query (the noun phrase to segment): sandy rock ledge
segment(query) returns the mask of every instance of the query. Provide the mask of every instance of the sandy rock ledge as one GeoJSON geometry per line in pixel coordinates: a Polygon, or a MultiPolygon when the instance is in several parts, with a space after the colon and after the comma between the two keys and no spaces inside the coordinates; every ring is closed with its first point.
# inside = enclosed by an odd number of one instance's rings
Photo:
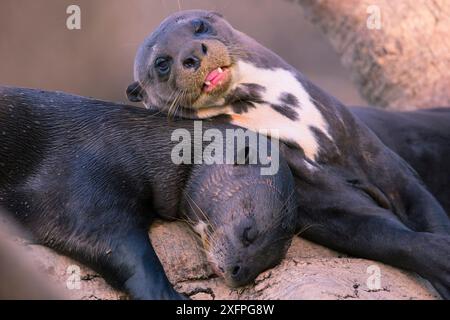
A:
{"type": "MultiPolygon", "coordinates": [[[[170,280],[178,291],[187,294],[193,299],[343,299],[438,299],[438,296],[428,283],[416,275],[373,261],[349,257],[299,238],[295,239],[286,257],[280,265],[261,274],[252,285],[237,289],[229,289],[221,279],[215,276],[209,267],[196,236],[184,223],[174,223],[156,223],[150,231],[150,237],[170,280]],[[373,283],[373,270],[379,270],[380,274],[379,288],[369,289],[368,284],[373,283]]],[[[32,257],[39,271],[50,277],[51,281],[65,293],[68,298],[75,299],[127,299],[126,295],[111,288],[99,275],[75,261],[60,255],[44,247],[25,243],[21,244],[32,257]],[[79,276],[72,274],[73,270],[80,270],[79,276]]]]}

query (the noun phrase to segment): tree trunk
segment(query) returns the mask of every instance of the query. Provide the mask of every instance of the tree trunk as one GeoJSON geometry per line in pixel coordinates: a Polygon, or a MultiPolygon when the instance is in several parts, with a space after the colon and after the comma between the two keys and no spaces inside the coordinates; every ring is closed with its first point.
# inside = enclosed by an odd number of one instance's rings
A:
{"type": "Polygon", "coordinates": [[[400,1],[382,0],[294,0],[301,5],[307,18],[321,29],[340,55],[343,64],[351,70],[351,75],[361,94],[371,105],[397,109],[423,108],[450,105],[450,39],[449,35],[450,25],[450,3],[446,0],[404,0],[400,1]]]}

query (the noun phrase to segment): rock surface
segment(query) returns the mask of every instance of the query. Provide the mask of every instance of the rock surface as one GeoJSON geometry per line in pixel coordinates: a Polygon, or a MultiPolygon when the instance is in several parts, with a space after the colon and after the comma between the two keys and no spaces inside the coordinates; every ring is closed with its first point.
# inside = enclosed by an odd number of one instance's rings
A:
{"type": "MultiPolygon", "coordinates": [[[[214,275],[205,258],[196,235],[185,224],[177,222],[173,223],[159,223],[152,227],[149,235],[171,281],[177,290],[188,295],[193,299],[438,299],[437,295],[427,282],[412,274],[377,262],[349,257],[299,238],[295,239],[286,257],[279,266],[265,272],[258,277],[253,285],[237,289],[229,289],[221,279],[214,275]],[[378,284],[377,273],[380,275],[378,284]]],[[[24,243],[27,251],[31,253],[40,271],[46,274],[66,293],[67,297],[75,299],[127,299],[126,295],[111,288],[98,274],[70,259],[56,254],[51,250],[43,247],[24,243]]]]}

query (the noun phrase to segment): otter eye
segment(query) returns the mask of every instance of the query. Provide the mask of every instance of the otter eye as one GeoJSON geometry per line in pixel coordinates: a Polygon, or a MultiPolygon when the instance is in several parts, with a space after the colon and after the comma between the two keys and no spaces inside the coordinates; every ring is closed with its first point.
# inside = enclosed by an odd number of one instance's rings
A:
{"type": "Polygon", "coordinates": [[[258,233],[255,227],[246,227],[243,232],[242,238],[244,245],[248,246],[256,240],[258,233]]]}
{"type": "Polygon", "coordinates": [[[155,68],[159,75],[167,75],[170,71],[170,59],[166,57],[160,57],[155,60],[154,65],[155,68]]]}
{"type": "Polygon", "coordinates": [[[193,21],[194,29],[194,33],[197,35],[204,34],[208,32],[209,30],[209,26],[202,20],[195,20],[193,21]]]}

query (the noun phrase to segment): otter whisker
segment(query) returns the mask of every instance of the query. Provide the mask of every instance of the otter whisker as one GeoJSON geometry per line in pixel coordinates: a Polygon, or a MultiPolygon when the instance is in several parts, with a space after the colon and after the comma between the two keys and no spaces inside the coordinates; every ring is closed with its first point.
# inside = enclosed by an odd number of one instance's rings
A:
{"type": "Polygon", "coordinates": [[[233,60],[239,60],[239,58],[245,58],[248,56],[242,53],[234,52],[231,51],[230,54],[231,57],[235,59],[233,60]]]}
{"type": "MultiPolygon", "coordinates": [[[[179,93],[173,104],[173,107],[171,111],[171,114],[169,114],[169,117],[178,115],[177,114],[177,110],[181,107],[179,103],[181,101],[183,101],[185,94],[186,89],[182,89],[184,90],[179,90],[179,93]]],[[[173,117],[172,118],[173,120],[173,117]]]]}
{"type": "Polygon", "coordinates": [[[172,120],[172,109],[175,105],[179,95],[179,91],[175,91],[176,94],[169,107],[168,106],[167,115],[169,120],[172,120]]]}
{"type": "MultiPolygon", "coordinates": [[[[211,223],[208,218],[209,217],[205,217],[208,227],[203,230],[203,234],[199,235],[201,234],[196,233],[205,244],[209,247],[216,245],[215,240],[214,242],[213,231],[209,229],[213,227],[211,227],[211,223]]],[[[188,201],[188,203],[192,210],[197,213],[197,212],[188,201]]],[[[200,219],[197,214],[197,217],[200,221],[200,219]]],[[[195,223],[192,223],[192,225],[195,225],[195,223]]]]}
{"type": "Polygon", "coordinates": [[[321,224],[310,224],[303,228],[293,236],[299,236],[303,233],[309,229],[313,227],[323,227],[323,225],[321,224]]]}
{"type": "Polygon", "coordinates": [[[174,89],[169,96],[165,101],[166,104],[162,106],[161,111],[165,112],[167,115],[169,110],[170,112],[170,106],[168,105],[171,100],[173,102],[171,103],[172,105],[175,99],[172,99],[178,94],[178,90],[174,89]]]}
{"type": "MultiPolygon", "coordinates": [[[[186,98],[188,90],[187,89],[183,89],[182,91],[181,98],[180,97],[179,101],[184,101],[186,98]]],[[[181,105],[182,104],[178,103],[175,109],[174,114],[174,115],[178,115],[178,111],[180,110],[181,106],[181,105]]]]}
{"type": "Polygon", "coordinates": [[[167,114],[169,119],[172,119],[172,113],[171,115],[172,110],[176,104],[181,94],[181,91],[177,90],[176,93],[175,99],[173,101],[168,110],[168,113],[167,114]]]}
{"type": "Polygon", "coordinates": [[[280,237],[272,241],[271,241],[269,245],[272,245],[278,242],[286,240],[290,238],[291,237],[283,236],[281,237],[280,237]]]}
{"type": "MultiPolygon", "coordinates": [[[[207,232],[206,233],[207,237],[202,237],[196,232],[195,231],[195,236],[198,237],[198,238],[202,244],[206,244],[208,247],[212,247],[213,243],[210,242],[210,239],[212,239],[212,234],[207,232]]],[[[187,219],[177,218],[173,218],[176,220],[178,220],[186,223],[191,226],[194,226],[196,223],[188,217],[187,219]]],[[[196,243],[197,247],[201,249],[205,254],[209,254],[209,251],[205,249],[204,245],[202,245],[198,243],[196,243]]]]}
{"type": "Polygon", "coordinates": [[[176,221],[182,222],[184,223],[188,223],[186,224],[191,225],[191,221],[192,222],[189,218],[185,219],[187,218],[183,218],[173,217],[174,218],[170,218],[176,221]]]}
{"type": "MultiPolygon", "coordinates": [[[[292,200],[294,193],[295,195],[295,190],[292,190],[291,192],[281,207],[281,209],[277,212],[276,217],[272,222],[271,224],[272,226],[276,226],[279,222],[285,218],[286,217],[282,214],[282,210],[288,206],[289,202],[290,201],[292,200]]],[[[266,230],[260,235],[264,235],[268,232],[271,231],[271,228],[266,228],[266,230]]]]}
{"type": "Polygon", "coordinates": [[[243,54],[248,55],[248,52],[247,52],[241,48],[240,47],[236,47],[230,46],[232,47],[228,47],[229,53],[243,54]]]}
{"type": "Polygon", "coordinates": [[[212,228],[214,228],[215,227],[211,220],[210,219],[206,214],[195,201],[191,198],[189,194],[185,193],[186,198],[187,196],[188,202],[194,212],[196,212],[200,211],[200,212],[203,216],[203,217],[208,223],[211,227],[212,228]],[[195,210],[190,203],[190,200],[196,206],[198,210],[195,210]]]}

